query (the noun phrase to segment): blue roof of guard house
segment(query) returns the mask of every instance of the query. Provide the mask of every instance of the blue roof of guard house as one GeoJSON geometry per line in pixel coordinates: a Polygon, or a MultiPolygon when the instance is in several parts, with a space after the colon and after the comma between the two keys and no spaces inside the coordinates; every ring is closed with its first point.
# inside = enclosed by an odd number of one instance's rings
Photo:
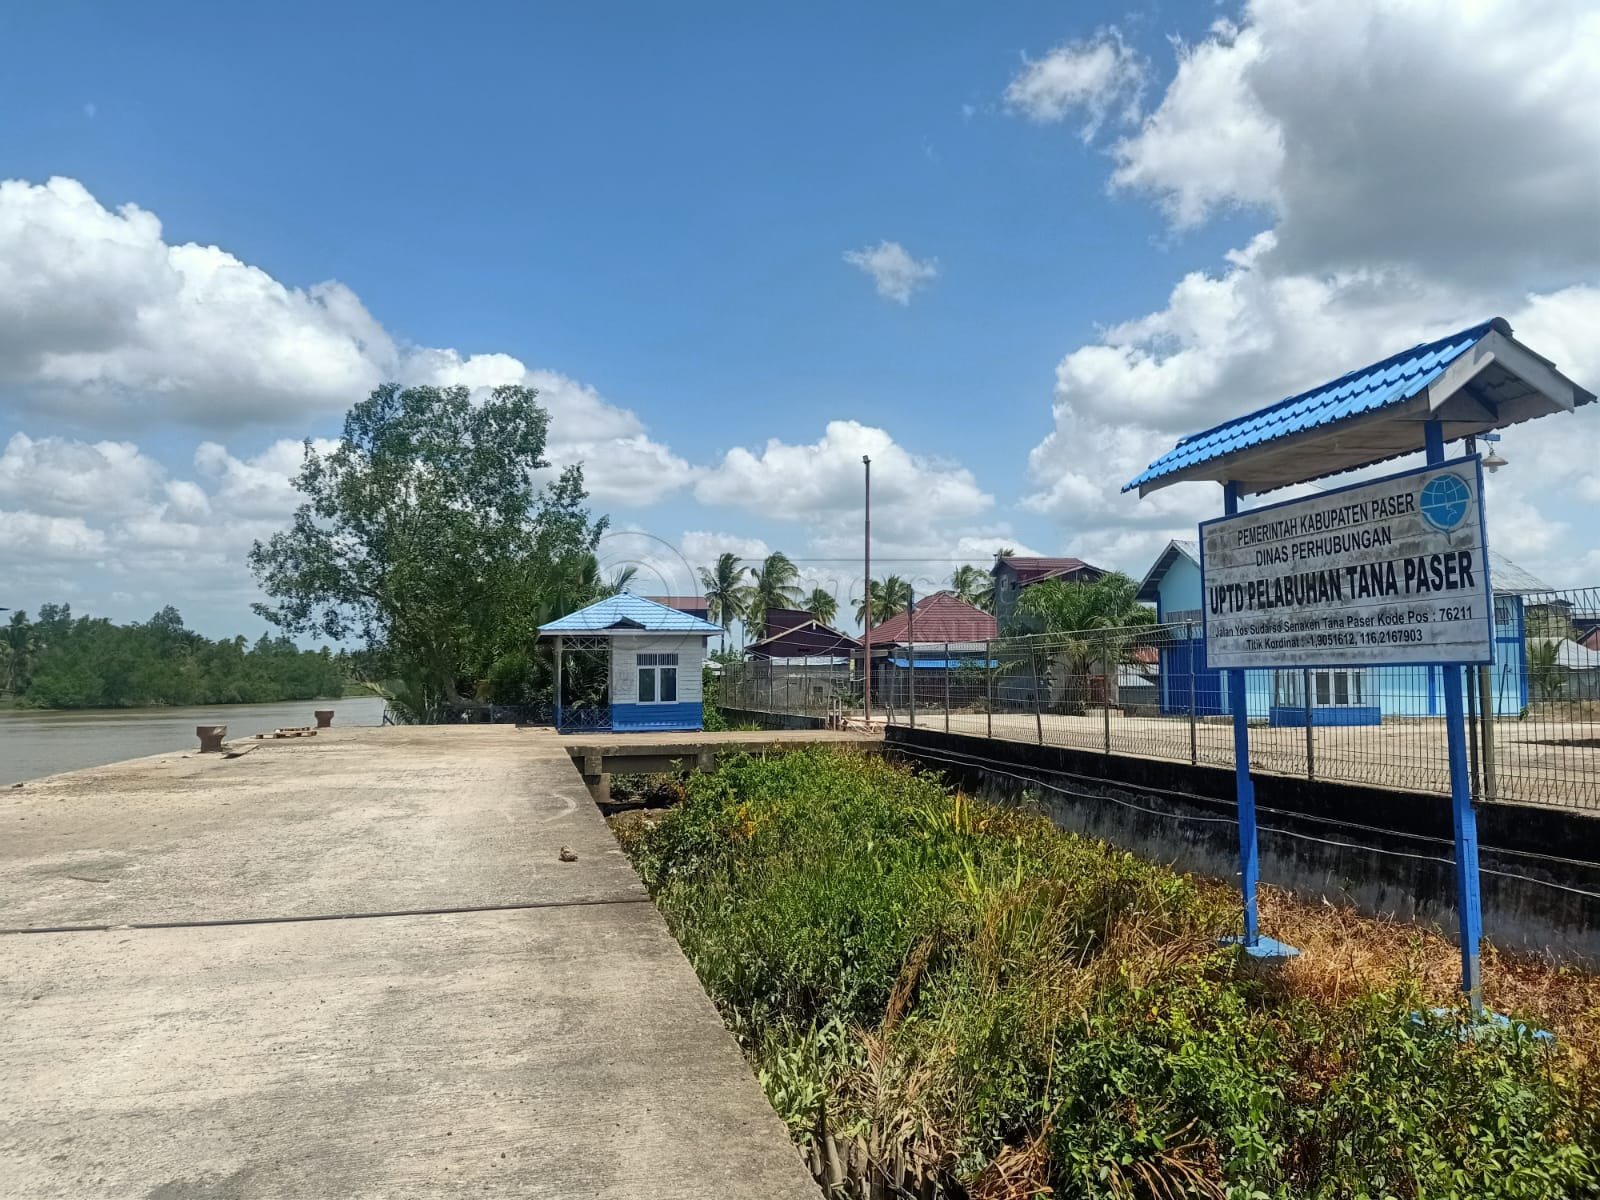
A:
{"type": "Polygon", "coordinates": [[[1447,442],[1592,402],[1596,397],[1557,372],[1552,364],[1515,340],[1508,322],[1495,318],[1432,342],[1421,344],[1299,394],[1184,438],[1123,487],[1144,494],[1186,479],[1235,483],[1243,494],[1263,492],[1307,479],[1363,467],[1423,449],[1423,420],[1442,421],[1447,442]]]}
{"type": "Polygon", "coordinates": [[[584,634],[604,636],[645,632],[704,634],[722,633],[721,626],[651,600],[624,591],[538,627],[541,635],[568,634],[584,634]]]}

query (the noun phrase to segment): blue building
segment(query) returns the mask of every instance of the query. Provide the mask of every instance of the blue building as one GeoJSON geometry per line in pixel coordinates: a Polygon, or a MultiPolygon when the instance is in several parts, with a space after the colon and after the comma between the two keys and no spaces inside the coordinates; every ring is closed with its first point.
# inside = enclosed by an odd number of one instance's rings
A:
{"type": "MultiPolygon", "coordinates": [[[[1442,673],[1438,667],[1398,666],[1303,670],[1254,669],[1246,672],[1249,716],[1269,719],[1274,725],[1305,725],[1307,688],[1311,690],[1312,722],[1319,725],[1379,724],[1383,718],[1443,715],[1442,673]]],[[[1162,713],[1187,714],[1192,704],[1199,716],[1229,713],[1227,691],[1221,671],[1206,668],[1198,542],[1173,540],[1162,552],[1141,582],[1139,600],[1155,604],[1160,623],[1180,627],[1161,651],[1159,698],[1162,713]]],[[[1518,715],[1529,701],[1524,596],[1551,590],[1548,586],[1501,555],[1489,551],[1490,575],[1495,597],[1495,654],[1488,699],[1497,714],[1518,715]]]]}
{"type": "Polygon", "coordinates": [[[555,723],[558,731],[595,730],[698,730],[703,727],[702,682],[707,638],[723,630],[706,619],[624,591],[539,627],[540,636],[555,639],[555,723]],[[604,670],[595,670],[595,658],[603,651],[604,670]],[[571,661],[574,654],[582,656],[581,663],[571,661]]]}

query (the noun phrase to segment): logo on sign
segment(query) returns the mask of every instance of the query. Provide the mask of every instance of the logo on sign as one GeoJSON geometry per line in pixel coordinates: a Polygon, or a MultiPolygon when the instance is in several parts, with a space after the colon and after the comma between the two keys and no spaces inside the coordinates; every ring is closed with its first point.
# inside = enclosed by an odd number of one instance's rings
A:
{"type": "Polygon", "coordinates": [[[1467,485],[1458,475],[1447,473],[1434,477],[1421,489],[1419,506],[1424,520],[1436,530],[1447,533],[1461,524],[1467,517],[1471,502],[1471,495],[1467,485]]]}

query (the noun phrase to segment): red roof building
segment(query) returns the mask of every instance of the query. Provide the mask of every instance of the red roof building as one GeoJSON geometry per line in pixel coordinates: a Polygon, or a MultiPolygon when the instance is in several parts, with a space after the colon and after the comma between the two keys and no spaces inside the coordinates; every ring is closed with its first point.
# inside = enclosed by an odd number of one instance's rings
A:
{"type": "Polygon", "coordinates": [[[942,642],[961,643],[981,642],[998,636],[995,616],[965,602],[949,591],[939,591],[916,601],[913,623],[911,614],[900,612],[872,629],[871,643],[875,651],[882,647],[910,643],[913,633],[916,643],[942,642]]]}

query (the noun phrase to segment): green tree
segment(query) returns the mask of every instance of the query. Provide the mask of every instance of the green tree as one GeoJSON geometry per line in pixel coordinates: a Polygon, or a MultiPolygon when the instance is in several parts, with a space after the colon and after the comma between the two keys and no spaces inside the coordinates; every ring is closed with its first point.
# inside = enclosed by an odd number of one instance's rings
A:
{"type": "Polygon", "coordinates": [[[838,604],[836,597],[824,588],[818,587],[813,590],[803,603],[803,607],[824,625],[831,625],[837,614],[838,604]]]}
{"type": "Polygon", "coordinates": [[[526,655],[540,623],[591,597],[598,581],[593,552],[607,522],[589,517],[580,467],[569,467],[540,490],[533,474],[549,466],[544,457],[549,417],[530,388],[498,387],[484,403],[474,405],[466,388],[401,387],[386,383],[347,414],[339,446],[323,455],[308,443],[296,487],[305,498],[289,527],[251,549],[250,564],[272,603],[255,605],[256,611],[286,631],[337,639],[362,638],[420,704],[456,706],[495,674],[495,665],[508,655],[526,655]]]}
{"type": "Polygon", "coordinates": [[[759,637],[767,609],[793,607],[798,601],[801,593],[798,584],[799,570],[782,551],[774,551],[767,556],[760,568],[755,570],[747,605],[746,622],[753,635],[759,637]]]}
{"type": "Polygon", "coordinates": [[[1537,638],[1527,641],[1527,665],[1533,696],[1538,699],[1548,701],[1561,699],[1565,690],[1566,671],[1559,661],[1560,639],[1537,638]]]}
{"type": "MultiPolygon", "coordinates": [[[[880,581],[871,581],[868,589],[871,607],[871,624],[876,626],[898,613],[909,609],[912,599],[912,591],[910,582],[892,574],[880,581]]],[[[868,611],[868,600],[864,598],[856,603],[855,615],[858,622],[865,622],[868,611]]]]}
{"type": "Polygon", "coordinates": [[[1137,600],[1138,584],[1122,572],[1112,572],[1092,582],[1069,582],[1058,579],[1047,579],[1024,589],[1017,603],[1018,615],[1045,635],[1044,644],[1063,674],[1062,704],[1066,712],[1081,712],[1087,702],[1089,677],[1097,671],[1111,679],[1135,639],[1124,631],[1155,622],[1155,613],[1137,600]]]}
{"type": "Polygon", "coordinates": [[[26,690],[33,671],[37,641],[34,628],[25,611],[20,610],[12,613],[6,625],[0,629],[0,636],[6,647],[5,677],[7,690],[13,693],[20,693],[26,690]]]}
{"type": "Polygon", "coordinates": [[[722,552],[714,568],[701,567],[699,573],[707,602],[710,620],[722,626],[724,647],[733,622],[745,617],[752,589],[743,580],[750,569],[742,565],[739,557],[730,552],[722,552]]]}
{"type": "Polygon", "coordinates": [[[992,598],[992,576],[972,564],[963,564],[953,572],[950,582],[952,591],[959,599],[974,606],[983,607],[982,600],[986,589],[992,598]]]}

